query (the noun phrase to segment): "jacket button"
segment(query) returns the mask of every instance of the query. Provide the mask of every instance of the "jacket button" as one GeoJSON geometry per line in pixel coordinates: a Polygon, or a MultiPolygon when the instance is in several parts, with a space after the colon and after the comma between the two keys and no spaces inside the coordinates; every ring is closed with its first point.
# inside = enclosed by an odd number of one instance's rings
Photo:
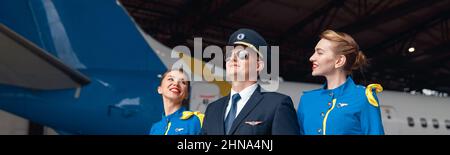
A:
{"type": "Polygon", "coordinates": [[[321,116],[324,117],[325,116],[324,112],[321,112],[321,116]]]}
{"type": "Polygon", "coordinates": [[[331,106],[331,102],[328,102],[328,106],[331,106]]]}
{"type": "Polygon", "coordinates": [[[320,133],[321,133],[322,130],[320,128],[317,130],[319,134],[320,133]]]}
{"type": "Polygon", "coordinates": [[[333,93],[330,93],[329,96],[333,96],[333,93]]]}

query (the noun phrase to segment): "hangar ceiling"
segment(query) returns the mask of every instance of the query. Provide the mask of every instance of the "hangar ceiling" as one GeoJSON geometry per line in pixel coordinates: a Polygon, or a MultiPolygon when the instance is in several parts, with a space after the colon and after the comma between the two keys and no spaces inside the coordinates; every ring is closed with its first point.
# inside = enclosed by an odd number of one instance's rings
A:
{"type": "Polygon", "coordinates": [[[318,39],[318,35],[326,29],[332,29],[348,33],[354,37],[359,44],[362,50],[370,60],[370,65],[363,71],[354,73],[354,78],[361,84],[374,83],[381,83],[385,89],[403,91],[419,91],[423,89],[430,89],[450,93],[450,33],[449,29],[450,1],[430,0],[398,0],[394,1],[376,0],[324,0],[310,1],[288,0],[119,0],[143,30],[161,42],[170,47],[184,45],[193,48],[193,37],[203,37],[203,46],[214,45],[225,46],[228,37],[231,33],[240,28],[250,28],[254,29],[263,35],[270,45],[280,45],[280,76],[287,81],[292,81],[322,83],[324,79],[311,77],[311,66],[308,60],[318,39]],[[409,52],[410,47],[414,47],[414,52],[409,52]]]}

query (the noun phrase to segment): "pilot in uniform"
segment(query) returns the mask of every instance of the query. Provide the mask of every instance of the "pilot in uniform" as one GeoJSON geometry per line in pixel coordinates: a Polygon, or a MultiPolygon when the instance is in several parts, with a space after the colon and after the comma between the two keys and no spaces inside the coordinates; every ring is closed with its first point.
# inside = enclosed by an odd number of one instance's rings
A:
{"type": "Polygon", "coordinates": [[[197,135],[200,133],[203,121],[204,115],[199,112],[194,112],[188,111],[183,107],[181,107],[181,108],[172,114],[168,115],[169,116],[162,115],[162,119],[154,124],[153,125],[149,134],[152,135],[197,135]]]}
{"type": "Polygon", "coordinates": [[[383,135],[384,133],[378,101],[376,94],[373,90],[379,93],[383,88],[378,84],[370,84],[367,88],[355,84],[351,77],[349,76],[344,84],[334,89],[327,90],[326,83],[323,88],[309,91],[305,91],[301,98],[298,108],[297,115],[300,126],[300,133],[306,135],[383,135]]]}

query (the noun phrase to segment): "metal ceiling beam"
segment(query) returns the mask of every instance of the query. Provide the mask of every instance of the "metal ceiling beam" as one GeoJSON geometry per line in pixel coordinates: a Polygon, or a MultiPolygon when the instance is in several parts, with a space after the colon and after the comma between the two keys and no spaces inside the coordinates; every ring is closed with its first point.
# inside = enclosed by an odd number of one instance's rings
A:
{"type": "MultiPolygon", "coordinates": [[[[426,79],[432,75],[436,68],[440,68],[441,62],[450,58],[450,53],[447,51],[450,51],[450,43],[444,43],[428,49],[423,52],[434,58],[432,59],[419,60],[414,59],[424,55],[406,57],[402,59],[391,57],[386,59],[381,63],[376,64],[377,70],[381,71],[385,74],[389,74],[395,77],[403,77],[407,78],[406,74],[407,75],[415,75],[413,79],[422,78],[426,79]],[[387,72],[386,70],[382,71],[384,69],[395,70],[396,73],[387,72]]],[[[450,82],[448,78],[444,80],[450,82]]]]}
{"type": "Polygon", "coordinates": [[[228,17],[232,13],[236,11],[250,2],[252,1],[250,0],[230,0],[229,2],[225,4],[221,7],[212,13],[210,14],[205,14],[201,20],[199,21],[194,25],[193,26],[194,29],[200,30],[204,28],[204,26],[208,25],[208,24],[217,22],[223,19],[228,17]]]}
{"type": "MultiPolygon", "coordinates": [[[[420,89],[427,88],[437,89],[438,83],[440,87],[444,85],[441,84],[450,84],[450,80],[445,74],[441,73],[435,73],[437,69],[447,66],[442,66],[442,62],[450,60],[450,41],[433,47],[425,50],[426,51],[422,52],[431,57],[428,59],[418,60],[414,59],[425,55],[423,54],[415,55],[407,57],[386,57],[382,62],[375,64],[371,70],[375,70],[379,72],[383,75],[388,74],[394,78],[388,79],[384,79],[380,81],[391,81],[402,77],[408,80],[405,86],[399,86],[402,87],[408,87],[416,89],[420,89]],[[432,80],[429,78],[432,77],[432,80]]],[[[385,87],[391,89],[396,89],[401,90],[395,87],[385,87]]],[[[400,83],[402,81],[396,81],[400,83]]],[[[448,85],[444,87],[449,87],[448,85]]]]}
{"type": "Polygon", "coordinates": [[[426,50],[420,54],[416,56],[411,59],[408,60],[409,64],[413,64],[422,66],[430,64],[440,64],[449,57],[450,57],[450,42],[445,42],[433,47],[426,50]],[[431,59],[425,59],[417,60],[417,58],[424,55],[428,55],[433,58],[431,59]]]}
{"type": "Polygon", "coordinates": [[[403,3],[390,8],[388,10],[380,12],[380,13],[368,16],[367,16],[348,25],[338,29],[340,31],[342,31],[350,34],[354,34],[360,32],[360,31],[369,29],[392,20],[397,19],[412,12],[425,8],[424,6],[429,6],[434,4],[440,1],[436,0],[410,0],[403,3]]]}
{"type": "Polygon", "coordinates": [[[393,34],[387,37],[387,39],[375,44],[366,50],[369,52],[365,54],[369,55],[380,50],[394,45],[398,42],[402,40],[407,39],[412,36],[416,33],[420,32],[435,26],[441,22],[441,21],[449,18],[450,12],[449,10],[443,10],[445,11],[437,12],[437,13],[412,27],[404,31],[402,31],[398,33],[393,34]]]}
{"type": "Polygon", "coordinates": [[[377,9],[381,7],[384,7],[384,5],[387,5],[392,2],[384,0],[379,0],[376,4],[372,5],[374,6],[370,8],[364,13],[365,16],[366,14],[366,16],[371,14],[377,9]]]}
{"type": "Polygon", "coordinates": [[[171,16],[174,14],[172,14],[166,10],[162,9],[148,8],[140,6],[136,6],[131,4],[124,3],[126,4],[122,4],[125,8],[130,9],[133,9],[131,10],[130,10],[130,14],[132,14],[139,11],[147,14],[158,13],[156,14],[167,15],[171,16]]]}
{"type": "Polygon", "coordinates": [[[190,26],[192,28],[190,31],[186,32],[180,32],[174,35],[167,43],[173,45],[171,46],[178,45],[184,43],[187,38],[190,37],[196,33],[202,31],[208,24],[212,24],[221,20],[227,17],[232,13],[252,1],[250,0],[230,0],[225,4],[221,7],[211,13],[207,13],[203,14],[199,21],[197,21],[190,26]]]}
{"type": "Polygon", "coordinates": [[[450,60],[450,42],[446,42],[430,48],[419,54],[409,56],[389,57],[384,57],[383,59],[379,59],[378,63],[374,63],[373,70],[381,71],[382,74],[389,74],[395,77],[403,77],[407,79],[411,79],[411,78],[415,81],[421,81],[420,87],[416,82],[412,82],[407,85],[411,88],[413,84],[418,87],[423,88],[426,86],[429,88],[433,88],[436,84],[430,81],[436,82],[436,79],[440,81],[437,83],[450,83],[450,79],[444,77],[447,77],[441,73],[435,73],[436,69],[443,67],[442,62],[450,60]],[[417,60],[422,56],[426,56],[424,55],[428,55],[429,57],[423,59],[417,60]],[[393,70],[397,73],[391,73],[386,71],[386,69],[393,70]],[[406,75],[416,75],[410,78],[406,75]],[[431,75],[434,79],[429,81],[431,75]]]}
{"type": "MultiPolygon", "coordinates": [[[[437,0],[424,1],[422,0],[410,0],[392,7],[384,11],[368,16],[367,16],[347,25],[337,29],[339,31],[345,32],[351,34],[357,33],[364,30],[370,29],[380,24],[388,22],[408,14],[415,11],[422,9],[426,5],[431,5],[439,1],[437,0]]],[[[299,48],[312,48],[317,40],[315,39],[310,39],[302,42],[302,44],[299,44],[299,48]]],[[[315,36],[309,38],[316,38],[315,36]]],[[[294,49],[297,50],[299,49],[294,49]]]]}
{"type": "Polygon", "coordinates": [[[299,32],[307,25],[318,19],[318,18],[327,14],[334,8],[341,6],[344,4],[345,0],[331,0],[331,1],[312,13],[308,16],[299,22],[290,27],[288,30],[281,34],[278,40],[280,41],[278,42],[282,42],[290,37],[294,36],[299,32]]]}
{"type": "Polygon", "coordinates": [[[371,64],[374,64],[372,70],[382,70],[386,68],[388,68],[391,70],[399,70],[400,68],[413,71],[416,71],[424,69],[425,70],[429,70],[433,68],[433,62],[436,63],[440,63],[448,57],[450,56],[450,54],[448,54],[450,50],[450,43],[447,42],[430,48],[425,50],[420,54],[408,56],[400,56],[396,57],[388,56],[376,59],[378,60],[371,64]],[[431,57],[430,58],[422,60],[418,60],[421,56],[425,56],[423,55],[428,55],[431,57]]]}
{"type": "Polygon", "coordinates": [[[191,20],[195,20],[195,17],[200,16],[206,12],[209,8],[212,2],[211,0],[186,0],[186,1],[178,12],[176,16],[174,16],[169,20],[171,20],[173,24],[185,24],[190,22],[188,21],[194,22],[191,20]]]}

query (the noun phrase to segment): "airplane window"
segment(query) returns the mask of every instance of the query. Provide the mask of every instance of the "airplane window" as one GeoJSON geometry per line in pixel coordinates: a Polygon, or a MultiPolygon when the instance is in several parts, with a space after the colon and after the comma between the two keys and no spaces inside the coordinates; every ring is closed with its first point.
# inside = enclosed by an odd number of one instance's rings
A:
{"type": "Polygon", "coordinates": [[[414,127],[414,119],[412,117],[408,117],[407,120],[408,124],[410,127],[414,127]]]}
{"type": "Polygon", "coordinates": [[[446,120],[445,123],[446,121],[446,128],[450,130],[450,120],[446,120]]]}
{"type": "Polygon", "coordinates": [[[420,118],[421,125],[424,129],[425,128],[427,127],[427,123],[425,118],[420,118]]]}
{"type": "Polygon", "coordinates": [[[439,128],[439,123],[437,119],[432,119],[432,123],[434,128],[437,129],[439,128]]]}
{"type": "Polygon", "coordinates": [[[390,111],[391,110],[387,109],[385,111],[387,115],[387,118],[390,119],[391,119],[390,111]]]}

